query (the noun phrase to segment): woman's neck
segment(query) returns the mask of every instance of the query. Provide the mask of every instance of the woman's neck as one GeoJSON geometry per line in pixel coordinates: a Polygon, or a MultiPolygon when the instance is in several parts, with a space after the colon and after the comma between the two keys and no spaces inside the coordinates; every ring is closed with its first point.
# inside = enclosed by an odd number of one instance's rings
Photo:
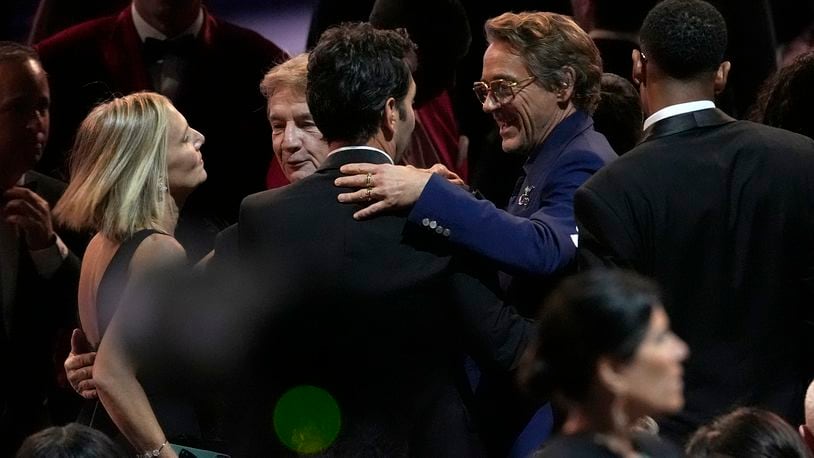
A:
{"type": "Polygon", "coordinates": [[[631,458],[639,456],[634,447],[630,435],[629,427],[626,421],[614,417],[610,407],[606,409],[579,405],[570,409],[562,430],[563,434],[570,435],[588,435],[597,443],[605,447],[620,457],[631,458]]]}
{"type": "Polygon", "coordinates": [[[161,226],[169,235],[174,236],[174,232],[177,225],[179,214],[179,206],[174,198],[173,198],[167,193],[164,200],[165,206],[162,216],[159,222],[161,226]]]}

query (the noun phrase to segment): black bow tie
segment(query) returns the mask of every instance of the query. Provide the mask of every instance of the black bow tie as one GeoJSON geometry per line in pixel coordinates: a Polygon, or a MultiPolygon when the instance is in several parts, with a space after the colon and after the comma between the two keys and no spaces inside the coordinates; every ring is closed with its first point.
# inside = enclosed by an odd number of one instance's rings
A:
{"type": "Polygon", "coordinates": [[[167,55],[182,56],[189,55],[194,48],[195,42],[195,36],[188,34],[174,39],[161,40],[149,37],[145,39],[143,46],[145,59],[146,62],[153,62],[164,59],[167,55]]]}

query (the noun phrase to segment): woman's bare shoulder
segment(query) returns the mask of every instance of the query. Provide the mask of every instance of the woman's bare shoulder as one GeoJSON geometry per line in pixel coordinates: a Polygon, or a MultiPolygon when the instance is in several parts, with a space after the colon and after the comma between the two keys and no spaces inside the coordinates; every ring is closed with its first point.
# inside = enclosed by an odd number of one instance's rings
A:
{"type": "Polygon", "coordinates": [[[186,252],[179,242],[172,236],[162,233],[154,233],[149,236],[139,245],[134,254],[130,266],[131,272],[137,273],[158,267],[186,263],[186,252]]]}

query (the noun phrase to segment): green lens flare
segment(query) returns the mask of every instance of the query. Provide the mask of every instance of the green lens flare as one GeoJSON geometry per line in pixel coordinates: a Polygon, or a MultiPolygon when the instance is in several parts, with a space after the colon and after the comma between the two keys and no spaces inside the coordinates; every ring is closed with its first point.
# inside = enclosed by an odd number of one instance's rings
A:
{"type": "Polygon", "coordinates": [[[303,454],[313,454],[324,450],[332,444],[339,433],[341,426],[341,414],[338,404],[328,392],[315,386],[304,385],[293,388],[286,392],[279,400],[274,410],[273,419],[275,432],[282,443],[293,451],[303,454]]]}

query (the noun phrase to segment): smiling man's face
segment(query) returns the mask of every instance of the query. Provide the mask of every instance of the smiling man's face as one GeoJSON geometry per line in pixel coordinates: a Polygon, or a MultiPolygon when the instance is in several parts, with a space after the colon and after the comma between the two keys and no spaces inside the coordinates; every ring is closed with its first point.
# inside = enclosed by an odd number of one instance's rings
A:
{"type": "MultiPolygon", "coordinates": [[[[519,85],[512,100],[499,104],[491,94],[483,104],[483,111],[491,115],[497,124],[502,142],[502,149],[509,153],[527,153],[542,143],[562,118],[558,115],[562,110],[558,108],[557,96],[544,88],[536,80],[527,85],[519,85]]],[[[487,83],[500,79],[512,82],[520,82],[529,79],[532,75],[523,58],[519,55],[504,42],[496,41],[489,46],[484,54],[482,80],[487,83]]]]}

